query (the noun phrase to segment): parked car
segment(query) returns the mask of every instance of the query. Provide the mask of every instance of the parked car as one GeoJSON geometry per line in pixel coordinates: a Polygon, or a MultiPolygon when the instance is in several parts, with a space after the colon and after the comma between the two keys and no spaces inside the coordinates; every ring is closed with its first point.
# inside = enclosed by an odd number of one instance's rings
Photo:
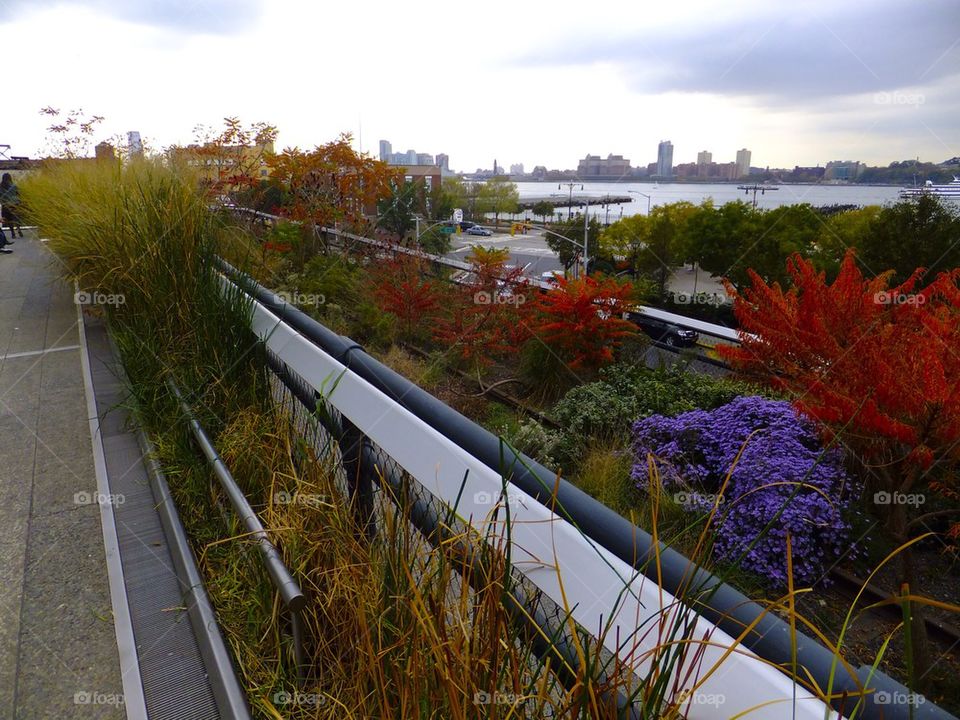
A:
{"type": "Polygon", "coordinates": [[[462,221],[458,223],[451,220],[444,223],[442,227],[449,229],[448,232],[455,232],[459,225],[459,230],[465,232],[476,225],[476,223],[469,221],[462,221]]]}
{"type": "Polygon", "coordinates": [[[693,347],[697,342],[700,336],[697,332],[683,328],[675,324],[636,312],[627,312],[624,317],[635,324],[654,341],[666,344],[671,347],[693,347]]]}
{"type": "Polygon", "coordinates": [[[493,232],[489,230],[478,225],[475,225],[467,229],[466,233],[471,235],[478,236],[492,236],[493,232]]]}

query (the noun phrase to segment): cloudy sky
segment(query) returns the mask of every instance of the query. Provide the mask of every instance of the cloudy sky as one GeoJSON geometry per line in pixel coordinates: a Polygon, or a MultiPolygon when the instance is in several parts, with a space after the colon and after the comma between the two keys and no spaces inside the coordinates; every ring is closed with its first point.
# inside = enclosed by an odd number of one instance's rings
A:
{"type": "Polygon", "coordinates": [[[673,140],[675,163],[695,161],[697,150],[710,150],[717,162],[733,161],[737,148],[751,148],[754,166],[813,165],[835,159],[859,159],[875,165],[915,157],[936,162],[960,154],[960,3],[956,0],[809,0],[636,2],[381,2],[366,0],[333,3],[290,0],[0,0],[3,99],[0,143],[12,145],[10,154],[35,155],[43,145],[49,119],[38,114],[41,107],[76,108],[105,116],[96,140],[137,129],[154,148],[193,140],[196,125],[218,125],[226,115],[278,125],[281,146],[311,147],[350,131],[364,150],[376,153],[379,138],[391,139],[395,151],[447,152],[454,168],[466,170],[515,163],[570,168],[585,154],[624,154],[635,166],[653,162],[660,139],[673,140]]]}

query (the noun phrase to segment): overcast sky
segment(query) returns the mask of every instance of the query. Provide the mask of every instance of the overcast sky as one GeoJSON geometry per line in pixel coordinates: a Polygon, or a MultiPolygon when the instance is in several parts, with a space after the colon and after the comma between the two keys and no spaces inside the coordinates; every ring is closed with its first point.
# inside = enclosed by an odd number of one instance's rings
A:
{"type": "Polygon", "coordinates": [[[348,131],[374,155],[380,139],[391,139],[395,151],[447,152],[456,170],[517,163],[571,169],[584,154],[623,154],[636,166],[653,162],[660,139],[674,142],[674,163],[695,161],[698,150],[710,150],[716,162],[733,161],[737,148],[751,148],[754,166],[816,165],[835,159],[859,159],[874,165],[914,157],[937,162],[960,154],[960,4],[957,0],[782,0],[722,2],[500,2],[311,2],[291,0],[0,0],[0,33],[3,55],[0,143],[12,145],[10,154],[35,155],[43,145],[49,119],[38,114],[40,107],[77,108],[106,117],[95,140],[137,129],[153,148],[192,141],[197,124],[218,125],[226,115],[278,125],[280,146],[313,147],[348,131]]]}

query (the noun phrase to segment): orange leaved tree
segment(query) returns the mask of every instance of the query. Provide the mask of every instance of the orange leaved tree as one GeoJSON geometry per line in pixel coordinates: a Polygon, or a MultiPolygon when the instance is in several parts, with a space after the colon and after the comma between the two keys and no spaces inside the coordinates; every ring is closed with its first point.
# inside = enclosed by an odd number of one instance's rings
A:
{"type": "Polygon", "coordinates": [[[628,337],[635,334],[635,326],[622,318],[630,302],[633,291],[631,284],[621,284],[611,278],[598,279],[586,277],[578,280],[556,279],[557,287],[542,295],[537,302],[537,316],[533,334],[540,341],[544,343],[572,369],[595,369],[613,361],[615,349],[628,337]]]}
{"type": "Polygon", "coordinates": [[[454,352],[461,360],[472,363],[477,370],[512,354],[530,335],[528,320],[536,291],[522,282],[522,268],[508,267],[509,251],[504,249],[491,249],[475,246],[467,258],[473,268],[468,278],[451,289],[445,312],[439,319],[434,329],[434,339],[454,352]]]}
{"type": "MultiPolygon", "coordinates": [[[[787,264],[792,286],[786,289],[751,274],[752,284],[740,291],[728,285],[741,328],[741,347],[720,349],[734,367],[762,377],[791,396],[799,410],[820,424],[829,438],[838,440],[860,469],[874,513],[881,519],[891,539],[902,545],[921,530],[932,514],[915,511],[925,500],[920,491],[934,483],[951,484],[960,458],[960,269],[941,274],[926,287],[918,288],[921,269],[900,286],[888,287],[890,272],[868,279],[861,274],[852,251],[846,254],[836,278],[830,285],[810,261],[795,254],[787,264]]],[[[913,622],[918,674],[922,675],[929,662],[923,621],[913,622]]],[[[918,588],[910,548],[899,554],[900,582],[918,588]]]]}
{"type": "Polygon", "coordinates": [[[391,194],[394,184],[402,182],[402,170],[353,150],[351,134],[341,134],[338,139],[305,152],[295,148],[289,148],[271,158],[272,179],[284,190],[283,214],[292,219],[318,225],[333,225],[341,222],[357,230],[363,223],[365,214],[375,214],[377,202],[391,194]]]}

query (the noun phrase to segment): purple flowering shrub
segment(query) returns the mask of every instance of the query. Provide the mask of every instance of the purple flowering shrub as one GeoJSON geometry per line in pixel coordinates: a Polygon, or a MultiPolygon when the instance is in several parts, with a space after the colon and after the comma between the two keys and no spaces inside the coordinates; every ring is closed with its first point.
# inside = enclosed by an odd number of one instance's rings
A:
{"type": "Polygon", "coordinates": [[[663,488],[674,491],[686,510],[709,513],[729,471],[734,467],[714,519],[714,554],[720,561],[735,562],[754,572],[780,587],[787,585],[786,532],[790,532],[795,581],[809,585],[821,579],[827,565],[850,549],[850,524],[842,517],[851,497],[850,481],[843,468],[842,453],[834,448],[825,452],[813,424],[797,414],[790,403],[745,395],[712,411],[696,410],[673,417],[655,415],[633,423],[635,462],[631,475],[640,489],[647,489],[650,481],[648,455],[653,455],[663,488]],[[777,516],[766,533],[763,528],[777,516]]]}

